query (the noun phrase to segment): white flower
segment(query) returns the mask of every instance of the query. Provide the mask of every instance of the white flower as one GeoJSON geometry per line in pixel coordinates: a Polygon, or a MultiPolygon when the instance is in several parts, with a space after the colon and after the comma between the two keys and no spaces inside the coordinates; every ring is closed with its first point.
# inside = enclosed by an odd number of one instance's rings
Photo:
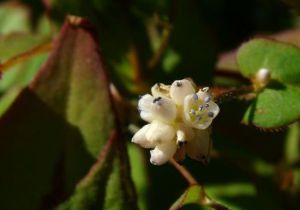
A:
{"type": "Polygon", "coordinates": [[[176,106],[174,102],[170,99],[162,96],[154,97],[149,94],[145,94],[147,95],[142,96],[138,104],[138,108],[140,112],[140,115],[142,119],[148,122],[152,122],[154,120],[158,120],[164,122],[170,122],[175,120],[176,116],[176,106]]]}
{"type": "Polygon", "coordinates": [[[202,89],[198,91],[200,92],[190,95],[186,96],[184,100],[184,106],[183,117],[184,121],[192,127],[199,129],[206,129],[211,124],[213,119],[216,117],[219,112],[219,108],[217,104],[212,100],[212,96],[208,93],[208,89],[202,89]]]}
{"type": "Polygon", "coordinates": [[[173,157],[181,160],[187,154],[189,157],[206,163],[208,160],[211,144],[210,137],[210,125],[219,112],[219,107],[213,100],[212,96],[208,92],[208,88],[200,89],[197,93],[193,82],[187,79],[173,81],[172,85],[156,84],[151,89],[152,95],[148,94],[141,97],[138,103],[138,107],[141,118],[149,123],[141,128],[132,138],[132,142],[140,145],[145,148],[153,148],[150,152],[151,155],[150,162],[155,165],[160,165],[165,163],[173,157]]]}
{"type": "Polygon", "coordinates": [[[189,80],[185,79],[181,80],[177,80],[172,83],[170,90],[170,95],[172,100],[178,105],[182,105],[184,102],[185,97],[188,95],[195,93],[195,90],[192,84],[189,80]]]}

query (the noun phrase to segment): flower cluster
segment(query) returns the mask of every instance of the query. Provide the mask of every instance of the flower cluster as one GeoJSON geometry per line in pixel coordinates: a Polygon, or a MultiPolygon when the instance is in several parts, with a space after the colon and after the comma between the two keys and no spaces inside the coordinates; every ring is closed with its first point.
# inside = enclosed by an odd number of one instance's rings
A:
{"type": "Polygon", "coordinates": [[[208,92],[209,88],[203,88],[196,92],[196,87],[192,81],[188,79],[174,81],[171,85],[159,84],[154,85],[151,90],[152,95],[148,94],[141,97],[138,103],[138,108],[141,118],[149,123],[136,132],[132,139],[133,142],[145,148],[155,148],[150,151],[151,157],[150,162],[155,165],[160,165],[165,163],[173,157],[178,160],[183,160],[186,154],[191,158],[204,162],[208,161],[208,155],[210,147],[210,125],[219,112],[219,107],[213,100],[212,95],[208,92]]]}

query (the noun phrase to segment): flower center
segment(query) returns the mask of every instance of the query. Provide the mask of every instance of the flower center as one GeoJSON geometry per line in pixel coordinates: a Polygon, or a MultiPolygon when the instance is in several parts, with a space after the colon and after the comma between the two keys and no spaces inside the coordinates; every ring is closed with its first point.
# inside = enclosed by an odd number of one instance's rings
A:
{"type": "Polygon", "coordinates": [[[200,99],[197,94],[194,94],[193,96],[193,100],[190,104],[189,109],[189,115],[192,122],[193,123],[199,123],[206,122],[209,118],[213,118],[214,117],[214,113],[210,111],[210,107],[209,102],[211,101],[211,97],[210,96],[206,96],[204,99],[200,99]]]}

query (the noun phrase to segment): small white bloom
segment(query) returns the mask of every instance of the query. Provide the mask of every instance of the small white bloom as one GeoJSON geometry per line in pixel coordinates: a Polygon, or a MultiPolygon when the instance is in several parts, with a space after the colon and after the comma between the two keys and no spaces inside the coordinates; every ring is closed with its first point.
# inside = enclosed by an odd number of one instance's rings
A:
{"type": "Polygon", "coordinates": [[[150,151],[151,159],[150,157],[150,162],[155,165],[161,165],[165,163],[173,157],[176,151],[177,147],[175,143],[171,142],[168,143],[160,144],[155,147],[155,149],[150,151]]]}
{"type": "Polygon", "coordinates": [[[146,133],[146,135],[145,135],[147,140],[156,144],[161,144],[169,142],[173,140],[175,135],[175,131],[174,127],[167,124],[163,123],[159,121],[154,121],[149,125],[151,125],[149,129],[146,133]]]}
{"type": "Polygon", "coordinates": [[[138,104],[138,108],[140,111],[141,118],[148,122],[152,122],[154,120],[158,120],[164,122],[171,122],[175,120],[176,116],[176,106],[172,100],[168,98],[164,97],[154,97],[150,94],[146,94],[140,99],[138,104]]]}
{"type": "Polygon", "coordinates": [[[184,102],[184,108],[183,115],[184,121],[192,127],[194,128],[201,129],[205,129],[209,127],[215,117],[218,115],[219,111],[219,106],[212,100],[212,96],[208,93],[201,90],[198,93],[189,95],[185,97],[184,102]]]}
{"type": "Polygon", "coordinates": [[[132,139],[132,142],[138,144],[143,147],[146,148],[152,148],[154,147],[158,144],[162,144],[167,143],[173,140],[174,140],[175,133],[175,129],[171,126],[167,124],[163,123],[159,121],[153,121],[153,122],[144,126],[137,132],[135,134],[132,139]]]}
{"type": "Polygon", "coordinates": [[[132,138],[132,142],[140,145],[145,148],[155,148],[149,152],[151,155],[150,162],[155,165],[160,165],[165,163],[169,160],[174,157],[181,161],[184,158],[185,154],[194,159],[207,163],[209,159],[209,151],[211,146],[210,133],[210,126],[213,120],[219,114],[219,107],[213,100],[212,96],[208,91],[208,87],[200,89],[196,94],[193,82],[187,79],[173,81],[171,86],[160,83],[153,86],[151,90],[152,95],[148,94],[144,95],[138,102],[138,108],[140,111],[141,118],[150,123],[141,128],[132,138]]]}
{"type": "Polygon", "coordinates": [[[155,147],[155,146],[154,142],[149,141],[146,137],[146,134],[149,129],[151,126],[151,124],[146,124],[148,125],[143,126],[141,129],[136,132],[131,141],[134,143],[138,144],[143,147],[146,148],[151,148],[155,147]]]}
{"type": "Polygon", "coordinates": [[[184,80],[177,80],[173,82],[170,88],[170,95],[172,100],[178,105],[182,105],[186,96],[195,92],[195,90],[192,83],[187,79],[182,79],[184,80]]]}

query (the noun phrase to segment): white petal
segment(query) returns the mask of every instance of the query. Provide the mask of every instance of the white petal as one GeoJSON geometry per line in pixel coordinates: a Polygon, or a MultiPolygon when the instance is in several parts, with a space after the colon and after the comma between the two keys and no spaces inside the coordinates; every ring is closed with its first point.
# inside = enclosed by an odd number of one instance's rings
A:
{"type": "Polygon", "coordinates": [[[157,120],[162,121],[168,123],[174,121],[176,117],[176,106],[171,99],[169,99],[165,97],[154,97],[149,94],[145,95],[140,99],[138,104],[138,108],[140,111],[141,118],[145,120],[145,121],[152,122],[153,120],[157,120]]]}
{"type": "Polygon", "coordinates": [[[150,157],[150,162],[154,165],[161,165],[165,163],[173,157],[176,151],[177,147],[175,141],[164,144],[161,144],[155,147],[155,149],[150,151],[151,159],[150,157]]]}
{"type": "Polygon", "coordinates": [[[199,129],[206,129],[212,122],[214,118],[218,115],[219,111],[219,107],[212,99],[211,95],[205,92],[203,92],[199,91],[197,94],[198,98],[193,95],[187,95],[184,101],[183,116],[183,118],[184,122],[191,126],[191,127],[199,129]]]}
{"type": "Polygon", "coordinates": [[[139,144],[141,146],[145,148],[153,148],[155,147],[155,143],[154,145],[152,141],[147,140],[146,135],[147,131],[150,129],[151,125],[152,124],[148,124],[144,126],[141,129],[136,132],[134,136],[133,136],[131,141],[134,143],[139,144]]]}
{"type": "Polygon", "coordinates": [[[153,121],[151,124],[150,128],[147,130],[146,135],[147,140],[156,144],[163,144],[171,141],[174,140],[175,134],[175,129],[171,126],[167,124],[163,123],[159,121],[153,121]]]}
{"type": "Polygon", "coordinates": [[[172,83],[170,90],[170,95],[173,100],[174,100],[177,105],[182,105],[184,101],[184,99],[187,95],[195,93],[195,90],[193,86],[192,82],[187,79],[182,79],[184,80],[177,80],[172,83]]]}
{"type": "Polygon", "coordinates": [[[145,94],[147,95],[142,96],[138,102],[138,109],[140,112],[141,118],[148,122],[150,122],[152,121],[154,117],[151,111],[150,113],[148,110],[151,110],[152,103],[154,98],[149,94],[145,94]]]}
{"type": "Polygon", "coordinates": [[[211,148],[210,129],[209,127],[208,129],[204,130],[196,130],[194,139],[186,144],[185,149],[186,147],[186,152],[189,157],[203,162],[203,163],[207,163],[207,162],[209,159],[209,153],[211,148]]]}
{"type": "Polygon", "coordinates": [[[264,86],[270,81],[271,77],[271,72],[269,70],[265,68],[261,68],[256,74],[255,77],[257,78],[255,78],[257,82],[258,82],[263,86],[264,86]]]}
{"type": "Polygon", "coordinates": [[[170,85],[166,85],[162,83],[158,83],[156,84],[151,88],[151,92],[154,97],[167,97],[169,98],[170,85]]]}
{"type": "Polygon", "coordinates": [[[211,99],[212,98],[211,94],[207,92],[207,90],[200,89],[197,93],[197,94],[199,98],[200,99],[204,101],[207,101],[209,97],[211,99]]]}
{"type": "Polygon", "coordinates": [[[179,144],[181,142],[186,142],[191,141],[194,137],[194,132],[192,128],[183,123],[179,123],[176,128],[177,130],[176,129],[177,140],[177,144],[179,144]]]}

